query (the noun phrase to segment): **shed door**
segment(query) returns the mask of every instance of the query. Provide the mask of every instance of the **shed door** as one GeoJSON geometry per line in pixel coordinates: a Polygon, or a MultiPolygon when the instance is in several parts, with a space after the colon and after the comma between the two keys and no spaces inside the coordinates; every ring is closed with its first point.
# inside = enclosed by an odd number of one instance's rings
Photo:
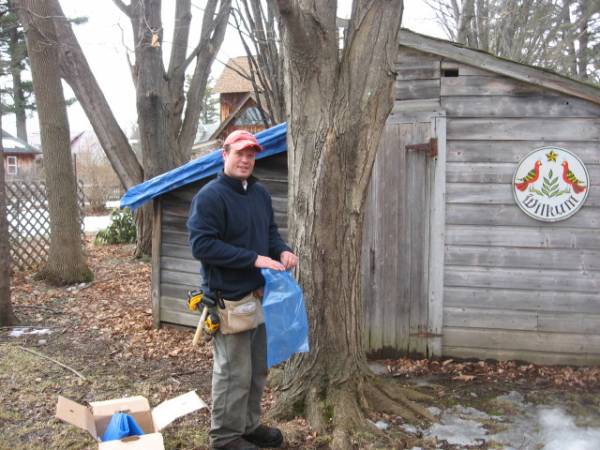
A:
{"type": "Polygon", "coordinates": [[[366,208],[363,248],[363,294],[367,323],[367,349],[369,353],[382,356],[396,356],[405,354],[438,355],[441,348],[441,328],[443,272],[443,251],[445,163],[445,117],[441,115],[407,123],[387,122],[373,170],[366,208]],[[433,137],[437,139],[437,156],[433,156],[423,148],[410,149],[416,144],[428,144],[433,137]]]}

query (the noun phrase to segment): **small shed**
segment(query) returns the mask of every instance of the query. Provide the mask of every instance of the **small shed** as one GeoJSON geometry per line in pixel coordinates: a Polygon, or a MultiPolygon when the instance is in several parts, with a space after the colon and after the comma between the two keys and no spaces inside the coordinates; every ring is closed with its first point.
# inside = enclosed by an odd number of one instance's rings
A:
{"type": "MultiPolygon", "coordinates": [[[[201,283],[199,262],[193,258],[188,242],[188,234],[186,226],[191,200],[200,188],[215,177],[223,168],[220,149],[209,154],[191,161],[180,167],[131,188],[121,200],[121,207],[136,208],[147,201],[154,199],[153,237],[152,246],[152,293],[154,325],[158,327],[163,323],[197,327],[198,315],[187,310],[186,295],[188,290],[197,289],[201,283]]],[[[271,194],[275,218],[283,238],[287,238],[287,178],[286,125],[282,124],[258,133],[256,137],[265,150],[258,155],[254,173],[268,189],[271,194]]]]}
{"type": "Polygon", "coordinates": [[[33,179],[38,176],[36,162],[36,158],[43,153],[40,150],[30,145],[26,142],[18,138],[3,130],[2,131],[3,155],[3,161],[6,179],[8,181],[33,179]]]}
{"type": "MultiPolygon", "coordinates": [[[[373,172],[367,200],[362,260],[366,321],[365,340],[369,354],[381,356],[414,355],[511,359],[551,364],[597,364],[600,360],[600,192],[594,183],[600,176],[600,88],[544,70],[510,61],[453,43],[402,30],[396,66],[395,103],[384,131],[373,172]],[[559,175],[546,172],[528,178],[529,168],[522,172],[528,156],[541,147],[544,170],[571,154],[586,170],[585,195],[575,200],[583,206],[564,220],[539,221],[519,206],[515,186],[527,179],[532,193],[544,191],[548,197],[570,189],[559,175]]],[[[157,179],[136,187],[122,199],[122,206],[136,205],[153,198],[156,206],[153,264],[153,296],[156,325],[165,322],[194,326],[197,318],[185,311],[185,290],[198,284],[197,266],[187,245],[185,222],[190,200],[207,178],[200,159],[158,178],[163,180],[174,177],[180,180],[156,191],[157,179]]],[[[284,141],[274,153],[265,152],[255,171],[273,193],[278,224],[286,233],[287,173],[284,141]]],[[[285,126],[275,127],[280,134],[285,126]]]]}

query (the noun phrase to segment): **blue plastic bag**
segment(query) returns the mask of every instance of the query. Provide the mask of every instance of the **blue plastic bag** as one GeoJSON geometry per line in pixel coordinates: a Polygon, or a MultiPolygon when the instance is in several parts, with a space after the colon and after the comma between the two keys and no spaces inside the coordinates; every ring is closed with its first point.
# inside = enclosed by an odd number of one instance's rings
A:
{"type": "Polygon", "coordinates": [[[265,281],[263,305],[267,338],[267,359],[269,368],[289,358],[295,353],[309,352],[308,335],[308,322],[301,289],[289,272],[266,269],[260,269],[265,281]]]}
{"type": "Polygon", "coordinates": [[[131,415],[123,413],[114,413],[101,439],[103,442],[108,441],[121,439],[128,436],[136,436],[143,435],[144,433],[131,415]]]}

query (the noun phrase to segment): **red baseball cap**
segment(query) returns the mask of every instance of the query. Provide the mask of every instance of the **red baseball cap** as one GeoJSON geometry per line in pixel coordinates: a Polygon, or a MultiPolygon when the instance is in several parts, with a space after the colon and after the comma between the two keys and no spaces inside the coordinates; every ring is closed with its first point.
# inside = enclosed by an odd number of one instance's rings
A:
{"type": "Polygon", "coordinates": [[[235,130],[226,137],[223,147],[229,145],[230,150],[238,150],[243,149],[248,147],[252,147],[258,152],[262,151],[263,147],[259,144],[255,136],[249,132],[245,130],[235,130]]]}

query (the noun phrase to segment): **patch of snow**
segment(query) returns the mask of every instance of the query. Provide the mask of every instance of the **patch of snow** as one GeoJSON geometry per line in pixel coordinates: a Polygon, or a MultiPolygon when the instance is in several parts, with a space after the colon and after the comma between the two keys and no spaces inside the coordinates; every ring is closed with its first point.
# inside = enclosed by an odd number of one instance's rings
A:
{"type": "Polygon", "coordinates": [[[544,443],[543,450],[596,450],[600,448],[600,429],[578,427],[575,423],[573,417],[567,415],[560,409],[555,408],[551,409],[541,409],[538,413],[541,441],[544,443]]]}
{"type": "Polygon", "coordinates": [[[26,148],[24,144],[23,143],[11,138],[6,137],[2,139],[3,147],[4,148],[19,148],[24,149],[26,148]]]}
{"type": "Polygon", "coordinates": [[[23,335],[41,335],[50,334],[53,332],[49,329],[38,329],[25,327],[23,328],[17,328],[12,330],[9,334],[10,337],[19,337],[23,335]]]}
{"type": "Polygon", "coordinates": [[[387,422],[380,420],[376,422],[375,425],[378,429],[384,431],[388,429],[389,428],[389,424],[387,422]]]}
{"type": "Polygon", "coordinates": [[[454,409],[457,414],[463,418],[474,419],[489,419],[490,417],[488,414],[475,408],[471,407],[465,407],[461,405],[457,405],[454,409]]]}
{"type": "Polygon", "coordinates": [[[435,416],[439,416],[441,414],[442,410],[440,408],[433,406],[431,406],[427,408],[427,410],[428,412],[435,416]]]}
{"type": "Polygon", "coordinates": [[[19,337],[26,333],[28,329],[29,328],[23,328],[19,329],[13,329],[9,334],[10,337],[19,337]]]}
{"type": "Polygon", "coordinates": [[[441,415],[440,423],[433,424],[424,434],[427,436],[434,436],[439,440],[446,440],[450,445],[471,446],[478,445],[483,441],[487,440],[487,431],[479,421],[475,420],[461,418],[456,408],[452,408],[441,415]]]}
{"type": "Polygon", "coordinates": [[[413,434],[417,434],[418,430],[414,425],[406,424],[402,424],[400,427],[402,430],[408,433],[413,434]]]}
{"type": "Polygon", "coordinates": [[[116,209],[120,208],[120,200],[115,200],[117,201],[107,201],[105,204],[106,208],[112,209],[116,209]]]}
{"type": "Polygon", "coordinates": [[[595,450],[600,449],[600,429],[596,428],[578,427],[575,423],[575,419],[560,409],[534,405],[525,401],[523,395],[514,391],[508,394],[497,397],[496,400],[513,404],[516,408],[514,414],[500,417],[492,416],[471,407],[456,406],[445,411],[441,414],[439,423],[433,425],[428,429],[424,431],[424,435],[434,437],[440,440],[445,440],[450,444],[462,446],[470,446],[479,445],[482,441],[491,442],[502,445],[504,450],[530,449],[557,450],[595,450]],[[489,423],[490,419],[501,424],[506,429],[495,434],[489,434],[481,422],[489,423]]]}
{"type": "Polygon", "coordinates": [[[378,362],[373,361],[375,362],[368,362],[368,365],[372,372],[377,375],[387,375],[389,372],[386,366],[378,362]]]}
{"type": "Polygon", "coordinates": [[[84,231],[87,233],[94,233],[107,228],[111,224],[111,219],[109,215],[105,216],[89,216],[84,218],[84,231]]]}

